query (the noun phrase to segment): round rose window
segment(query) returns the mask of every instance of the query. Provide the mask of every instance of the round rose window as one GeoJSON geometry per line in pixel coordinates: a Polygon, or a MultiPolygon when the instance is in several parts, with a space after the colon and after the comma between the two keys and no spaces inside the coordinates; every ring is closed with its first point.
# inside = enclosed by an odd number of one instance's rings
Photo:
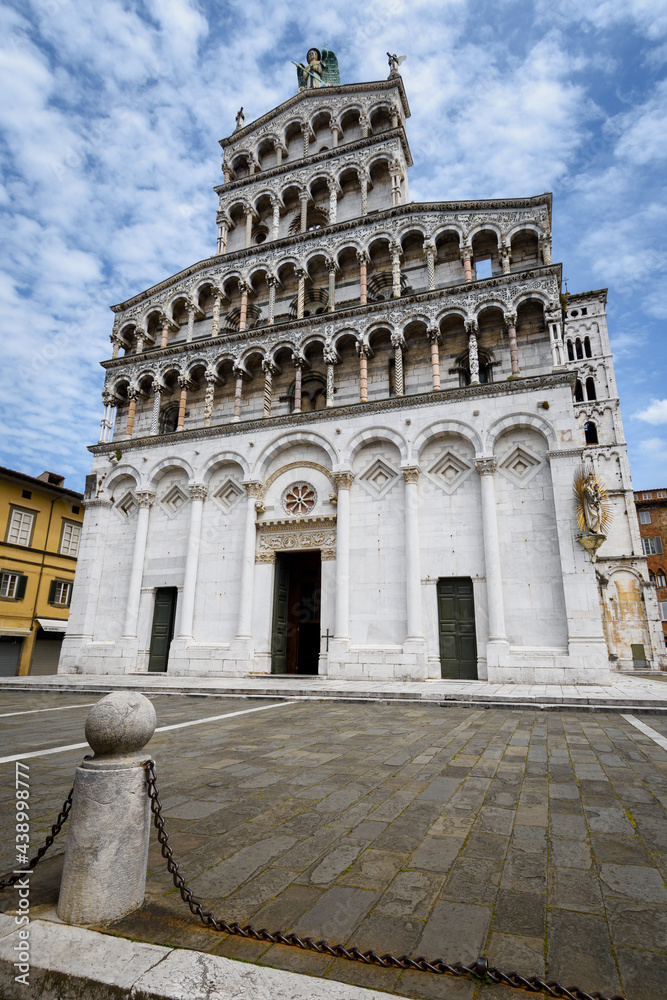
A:
{"type": "Polygon", "coordinates": [[[310,484],[304,482],[300,482],[292,485],[284,492],[282,501],[284,510],[290,515],[301,516],[308,514],[312,511],[316,503],[317,495],[314,489],[310,484]]]}

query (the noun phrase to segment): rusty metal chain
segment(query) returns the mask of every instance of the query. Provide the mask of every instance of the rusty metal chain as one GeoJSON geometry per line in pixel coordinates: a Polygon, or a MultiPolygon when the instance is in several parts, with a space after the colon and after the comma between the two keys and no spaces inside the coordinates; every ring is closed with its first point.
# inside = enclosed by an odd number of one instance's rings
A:
{"type": "Polygon", "coordinates": [[[68,817],[72,806],[72,799],[74,788],[72,787],[54,824],[52,825],[51,830],[44,843],[39,849],[35,857],[31,859],[27,866],[26,871],[9,874],[0,879],[0,892],[14,885],[25,876],[26,872],[30,872],[42,860],[44,855],[53,843],[55,839],[60,832],[68,817]]]}
{"type": "Polygon", "coordinates": [[[396,968],[472,978],[478,981],[494,983],[567,1000],[626,1000],[621,996],[608,997],[600,992],[589,993],[576,986],[567,988],[554,981],[546,982],[537,977],[525,977],[517,973],[508,973],[488,964],[487,958],[479,957],[470,965],[446,962],[440,958],[429,960],[423,957],[379,955],[373,950],[363,952],[356,947],[346,948],[343,944],[331,945],[325,940],[316,941],[310,937],[302,938],[293,933],[286,933],[280,930],[271,932],[264,928],[258,930],[251,924],[242,925],[237,922],[228,922],[222,918],[216,918],[189,889],[169,846],[156,780],[155,761],[148,760],[144,763],[149,798],[158,840],[174,884],[193,915],[197,916],[205,926],[231,935],[290,946],[385,968],[396,968]]]}

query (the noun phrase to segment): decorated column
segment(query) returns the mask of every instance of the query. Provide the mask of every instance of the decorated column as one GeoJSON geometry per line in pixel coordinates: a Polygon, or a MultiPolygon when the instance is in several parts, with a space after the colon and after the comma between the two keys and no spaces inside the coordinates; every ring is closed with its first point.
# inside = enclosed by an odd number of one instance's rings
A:
{"type": "Polygon", "coordinates": [[[220,381],[214,369],[208,368],[205,374],[206,385],[204,405],[204,425],[207,427],[211,425],[213,411],[214,401],[215,385],[220,381]]]}
{"type": "Polygon", "coordinates": [[[391,259],[392,263],[392,296],[399,299],[401,295],[401,271],[400,267],[401,249],[399,242],[393,242],[390,246],[391,259]]]}
{"type": "Polygon", "coordinates": [[[428,284],[429,290],[435,290],[435,264],[437,253],[435,244],[431,239],[424,242],[424,250],[426,257],[428,277],[428,284]]]}
{"type": "Polygon", "coordinates": [[[328,273],[328,311],[332,313],[335,309],[335,282],[337,266],[335,260],[326,260],[326,266],[328,273]]]}
{"type": "Polygon", "coordinates": [[[367,361],[371,351],[369,345],[362,343],[356,343],[356,349],[359,357],[360,367],[360,402],[367,402],[368,398],[367,388],[368,389],[367,361]]]}
{"type": "Polygon", "coordinates": [[[154,397],[153,400],[153,406],[151,418],[151,424],[150,431],[151,435],[157,435],[159,430],[159,424],[162,394],[165,390],[164,386],[158,382],[154,381],[153,386],[154,397]]]}
{"type": "Polygon", "coordinates": [[[430,353],[432,377],[432,386],[434,391],[439,391],[441,386],[439,346],[441,339],[441,335],[438,327],[432,327],[427,330],[427,336],[430,342],[430,353]]]}
{"type": "Polygon", "coordinates": [[[297,297],[297,318],[303,318],[305,302],[305,284],[306,274],[305,270],[301,268],[298,268],[294,271],[298,280],[297,297]]]}
{"type": "Polygon", "coordinates": [[[191,639],[193,634],[193,624],[195,600],[195,594],[199,557],[203,504],[207,494],[207,487],[200,483],[188,483],[188,489],[191,501],[190,508],[190,520],[182,591],[180,599],[180,614],[178,636],[184,639],[191,639]]]}
{"type": "Polygon", "coordinates": [[[270,273],[267,277],[267,283],[269,287],[268,318],[268,325],[274,325],[275,321],[275,313],[276,289],[279,282],[277,277],[270,273]]]}
{"type": "Polygon", "coordinates": [[[394,349],[395,390],[397,396],[404,396],[404,391],[403,351],[405,347],[405,341],[402,332],[396,332],[391,334],[391,342],[394,349]]]}
{"type": "Polygon", "coordinates": [[[517,318],[517,313],[512,311],[506,313],[504,318],[509,340],[511,367],[511,375],[519,378],[520,374],[518,359],[517,330],[516,331],[517,318]]]}
{"type": "Polygon", "coordinates": [[[272,205],[272,240],[277,240],[279,236],[280,216],[280,203],[277,196],[274,195],[272,205]]]}
{"type": "Polygon", "coordinates": [[[215,337],[219,335],[220,313],[222,294],[218,289],[214,294],[211,328],[211,337],[215,337]]]}
{"type": "Polygon", "coordinates": [[[331,345],[326,345],[324,349],[324,359],[326,363],[326,408],[331,408],[334,404],[334,367],[338,359],[337,355],[334,349],[331,345]]]}
{"type": "Polygon", "coordinates": [[[478,329],[476,320],[467,320],[465,324],[465,328],[468,335],[468,344],[470,384],[479,384],[479,363],[477,333],[478,329]]]}
{"type": "Polygon", "coordinates": [[[270,358],[265,358],[262,363],[262,368],[264,372],[264,402],[263,415],[266,419],[270,416],[272,403],[272,380],[273,376],[278,370],[270,358]]]}
{"type": "Polygon", "coordinates": [[[547,233],[538,238],[539,251],[541,251],[543,262],[547,266],[552,264],[552,240],[551,233],[547,233]]]}
{"type": "Polygon", "coordinates": [[[246,515],[241,572],[239,613],[238,617],[237,634],[238,639],[252,639],[252,612],[254,580],[256,537],[256,509],[263,506],[264,485],[256,481],[251,481],[243,484],[247,497],[246,515]]]}
{"type": "Polygon", "coordinates": [[[155,498],[155,493],[148,491],[137,491],[136,496],[138,508],[134,546],[127,599],[126,612],[123,634],[123,638],[136,638],[139,609],[149,518],[149,512],[155,498]]]}
{"type": "Polygon", "coordinates": [[[423,639],[420,561],[419,502],[418,486],[419,470],[416,466],[402,469],[405,485],[405,547],[406,569],[407,640],[423,639]]]}
{"type": "Polygon", "coordinates": [[[329,211],[328,224],[333,226],[336,222],[337,214],[337,183],[335,179],[331,178],[328,180],[329,198],[329,211]]]}
{"type": "Polygon", "coordinates": [[[510,246],[503,244],[500,248],[499,253],[503,276],[511,273],[511,250],[510,246]]]}
{"type": "Polygon", "coordinates": [[[309,195],[307,190],[302,190],[299,195],[300,207],[300,232],[302,233],[306,232],[307,226],[307,211],[309,195]]]}
{"type": "Polygon", "coordinates": [[[217,254],[223,256],[226,252],[229,224],[227,219],[223,219],[219,222],[218,227],[217,254]]]}
{"type": "Polygon", "coordinates": [[[301,123],[301,129],[303,145],[303,158],[308,157],[309,153],[309,149],[310,129],[308,123],[301,123]]]}
{"type": "Polygon", "coordinates": [[[366,114],[362,113],[360,116],[359,121],[361,128],[363,138],[368,137],[370,133],[370,123],[369,119],[366,114]]]}
{"type": "Polygon", "coordinates": [[[354,477],[353,473],[347,471],[333,474],[337,489],[336,560],[335,582],[336,586],[335,611],[335,638],[341,640],[349,639],[350,536],[350,490],[354,477]]]}
{"type": "Polygon", "coordinates": [[[302,408],[302,377],[303,367],[307,364],[305,357],[299,354],[295,354],[293,358],[295,369],[294,399],[293,412],[301,412],[302,408]]]}
{"type": "Polygon", "coordinates": [[[495,458],[486,458],[475,461],[476,468],[480,478],[482,511],[482,519],[488,612],[489,633],[488,643],[507,643],[505,624],[500,551],[496,509],[495,474],[497,463],[495,458]]]}
{"type": "Polygon", "coordinates": [[[362,217],[367,215],[368,207],[368,176],[365,170],[360,170],[360,184],[361,206],[361,215],[362,217]]]}

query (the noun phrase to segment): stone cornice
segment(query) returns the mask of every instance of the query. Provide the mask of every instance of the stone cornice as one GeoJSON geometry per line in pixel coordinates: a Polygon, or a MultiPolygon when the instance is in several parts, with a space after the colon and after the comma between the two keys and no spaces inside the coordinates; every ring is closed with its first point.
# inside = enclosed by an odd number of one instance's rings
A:
{"type": "Polygon", "coordinates": [[[269,532],[282,531],[286,529],[299,530],[321,530],[335,525],[337,519],[336,514],[322,514],[310,517],[288,517],[263,519],[257,521],[257,529],[261,532],[269,532]]]}
{"type": "Polygon", "coordinates": [[[551,220],[551,194],[544,194],[528,198],[455,202],[410,203],[382,211],[370,216],[360,217],[308,233],[298,234],[262,244],[261,250],[256,246],[222,255],[216,255],[200,261],[120,303],[109,307],[113,313],[120,313],[142,303],[200,272],[223,264],[231,268],[234,264],[261,256],[267,250],[274,251],[311,243],[352,230],[362,230],[383,221],[421,213],[504,211],[526,209],[546,205],[551,220]]]}
{"type": "Polygon", "coordinates": [[[366,93],[394,88],[398,89],[405,116],[410,117],[410,110],[403,82],[401,76],[395,76],[383,81],[379,81],[351,84],[343,84],[331,87],[304,90],[296,93],[278,106],[229,136],[218,141],[223,150],[236,144],[239,139],[245,139],[251,136],[254,131],[262,128],[286,111],[305,101],[321,99],[329,95],[333,96],[351,94],[359,92],[366,93]]]}
{"type": "Polygon", "coordinates": [[[144,365],[147,361],[158,360],[188,353],[195,353],[213,345],[226,345],[241,344],[267,334],[283,337],[287,332],[303,330],[315,331],[334,322],[368,316],[369,321],[380,319],[396,309],[429,303],[467,293],[485,291],[553,275],[560,288],[562,271],[562,264],[551,264],[525,271],[502,275],[473,282],[446,286],[380,302],[337,309],[333,312],[238,332],[205,337],[171,346],[163,349],[159,348],[100,362],[101,366],[106,370],[125,367],[130,364],[144,365]]]}
{"type": "Polygon", "coordinates": [[[489,398],[519,394],[567,385],[571,387],[575,379],[573,373],[565,371],[502,382],[467,386],[424,393],[344,405],[323,410],[311,411],[189,429],[163,435],[152,435],[87,446],[92,454],[106,454],[118,451],[125,452],[153,446],[162,446],[184,441],[235,436],[244,433],[253,433],[270,428],[282,427],[286,428],[306,426],[324,421],[337,421],[348,416],[356,419],[361,416],[391,410],[440,405],[463,399],[489,398]]]}
{"type": "Polygon", "coordinates": [[[215,186],[213,190],[219,195],[240,190],[253,184],[264,182],[269,179],[324,162],[330,162],[356,151],[367,148],[393,138],[399,138],[408,166],[413,166],[413,161],[406,134],[402,125],[393,129],[344,144],[322,152],[316,152],[300,159],[285,161],[281,164],[242,178],[215,186]]]}

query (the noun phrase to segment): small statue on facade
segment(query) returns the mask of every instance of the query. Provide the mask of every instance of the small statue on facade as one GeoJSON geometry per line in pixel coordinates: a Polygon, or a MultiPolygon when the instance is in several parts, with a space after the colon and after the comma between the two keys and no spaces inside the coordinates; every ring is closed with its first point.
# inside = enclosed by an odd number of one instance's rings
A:
{"type": "Polygon", "coordinates": [[[405,55],[400,56],[387,52],[390,70],[389,79],[400,75],[399,66],[406,60],[407,56],[405,55]]]}
{"type": "Polygon", "coordinates": [[[297,68],[298,86],[299,91],[308,89],[339,85],[340,81],[338,62],[334,53],[326,49],[319,50],[313,47],[307,52],[307,65],[293,61],[297,68]]]}
{"type": "Polygon", "coordinates": [[[593,560],[597,550],[606,538],[612,517],[610,504],[606,487],[600,478],[591,469],[587,470],[582,465],[574,476],[573,493],[576,504],[576,513],[580,534],[577,539],[591,554],[593,560]]]}
{"type": "Polygon", "coordinates": [[[600,487],[594,474],[589,474],[584,481],[582,489],[585,522],[589,531],[595,533],[601,533],[603,511],[602,510],[602,500],[600,487]]]}
{"type": "Polygon", "coordinates": [[[239,130],[243,128],[245,124],[245,117],[243,107],[241,107],[236,116],[236,126],[235,131],[239,130]]]}

